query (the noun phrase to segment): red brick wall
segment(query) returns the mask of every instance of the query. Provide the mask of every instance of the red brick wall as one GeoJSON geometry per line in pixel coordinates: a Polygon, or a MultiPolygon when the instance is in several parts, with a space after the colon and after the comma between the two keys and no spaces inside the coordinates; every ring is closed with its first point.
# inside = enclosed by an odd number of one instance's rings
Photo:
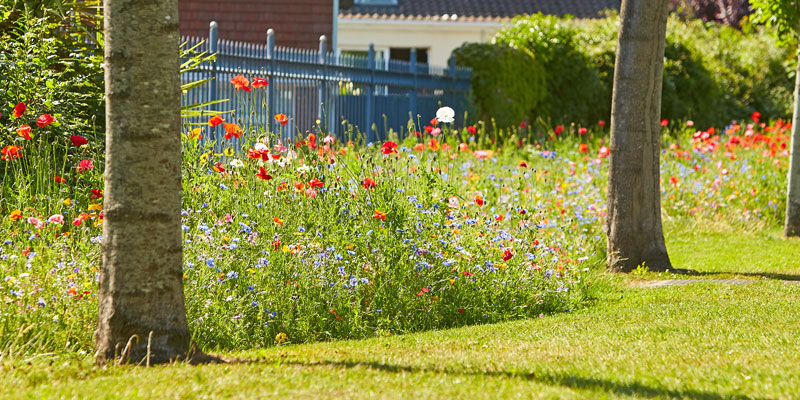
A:
{"type": "Polygon", "coordinates": [[[179,0],[179,14],[181,35],[207,37],[210,21],[218,21],[219,37],[223,39],[261,43],[266,43],[266,32],[269,27],[276,31],[276,45],[299,48],[318,48],[320,35],[326,35],[331,41],[333,10],[333,0],[179,0]]]}

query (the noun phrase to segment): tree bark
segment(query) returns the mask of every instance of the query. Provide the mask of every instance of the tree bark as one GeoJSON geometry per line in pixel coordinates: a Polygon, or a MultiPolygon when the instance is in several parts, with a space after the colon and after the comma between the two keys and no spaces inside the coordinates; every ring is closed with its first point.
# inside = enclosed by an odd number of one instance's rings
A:
{"type": "Polygon", "coordinates": [[[100,277],[98,327],[96,332],[97,362],[101,364],[113,361],[159,363],[185,358],[190,350],[190,336],[185,311],[182,276],[181,198],[180,90],[178,0],[105,0],[105,5],[106,158],[102,266],[100,277]]]}
{"type": "Polygon", "coordinates": [[[788,183],[785,223],[785,236],[800,236],[800,135],[799,131],[800,127],[800,49],[798,49],[798,63],[796,67],[796,79],[794,95],[794,104],[793,119],[791,141],[791,150],[790,165],[787,179],[788,183]]]}
{"type": "Polygon", "coordinates": [[[660,116],[664,50],[669,0],[623,0],[620,13],[621,18],[615,67],[612,106],[608,198],[608,217],[606,222],[607,244],[607,268],[614,272],[629,272],[644,263],[651,271],[672,270],[665,244],[662,226],[660,200],[660,116]]]}

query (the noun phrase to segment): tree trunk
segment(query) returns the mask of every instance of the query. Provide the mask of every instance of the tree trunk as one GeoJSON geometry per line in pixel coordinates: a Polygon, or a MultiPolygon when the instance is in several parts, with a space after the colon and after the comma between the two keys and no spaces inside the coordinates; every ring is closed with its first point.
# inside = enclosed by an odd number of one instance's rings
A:
{"type": "Polygon", "coordinates": [[[180,99],[178,1],[105,0],[106,158],[102,266],[100,277],[98,327],[96,333],[97,361],[101,364],[113,361],[159,363],[186,357],[190,349],[190,335],[186,318],[182,280],[181,187],[180,99]]]}
{"type": "Polygon", "coordinates": [[[615,67],[612,104],[610,149],[607,232],[607,267],[612,272],[629,272],[644,263],[650,270],[663,271],[672,269],[666,248],[662,228],[660,200],[660,116],[663,64],[668,4],[669,0],[623,0],[620,13],[621,18],[615,67]]]}
{"type": "Polygon", "coordinates": [[[786,206],[785,231],[785,236],[800,236],[800,135],[799,131],[800,127],[800,49],[798,49],[798,63],[796,69],[796,79],[794,95],[794,108],[791,141],[791,152],[790,165],[788,175],[788,190],[786,206]]]}

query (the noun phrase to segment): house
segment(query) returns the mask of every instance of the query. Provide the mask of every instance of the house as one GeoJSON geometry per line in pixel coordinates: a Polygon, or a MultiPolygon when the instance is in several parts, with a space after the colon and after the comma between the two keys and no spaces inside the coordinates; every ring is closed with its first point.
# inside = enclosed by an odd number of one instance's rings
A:
{"type": "Polygon", "coordinates": [[[382,58],[408,60],[411,48],[417,48],[417,61],[442,66],[446,65],[452,51],[465,42],[485,42],[491,39],[504,24],[516,15],[541,13],[562,16],[570,14],[578,18],[599,17],[602,11],[608,9],[619,9],[621,0],[339,0],[337,43],[339,51],[350,53],[361,53],[367,50],[370,43],[374,43],[376,52],[382,53],[382,58]]]}
{"type": "Polygon", "coordinates": [[[181,36],[208,37],[210,21],[218,21],[219,37],[228,40],[257,43],[266,43],[266,29],[271,28],[275,30],[276,43],[286,47],[312,49],[318,48],[320,35],[325,35],[332,41],[335,23],[334,17],[337,0],[229,0],[225,1],[213,0],[179,0],[179,17],[181,36]]]}

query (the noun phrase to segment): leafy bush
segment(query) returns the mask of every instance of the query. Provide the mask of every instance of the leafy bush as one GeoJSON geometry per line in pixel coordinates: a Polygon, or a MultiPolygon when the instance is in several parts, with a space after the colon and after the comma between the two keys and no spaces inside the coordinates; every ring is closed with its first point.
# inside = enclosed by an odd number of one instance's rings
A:
{"type": "Polygon", "coordinates": [[[475,101],[481,119],[485,121],[492,116],[499,127],[513,126],[528,118],[541,103],[545,96],[545,71],[541,62],[528,52],[510,47],[475,43],[466,43],[452,52],[458,64],[471,67],[473,71],[472,87],[475,101]]]}
{"type": "MultiPolygon", "coordinates": [[[[792,49],[779,47],[771,29],[755,26],[744,19],[741,32],[728,26],[694,20],[686,21],[673,16],[668,20],[662,99],[662,117],[671,120],[691,119],[701,127],[722,125],[756,111],[769,120],[791,115],[794,58],[792,49]]],[[[570,123],[589,124],[609,117],[619,17],[612,13],[605,18],[593,20],[572,20],[540,15],[525,16],[514,19],[511,26],[498,33],[493,43],[501,47],[509,44],[532,52],[546,69],[545,99],[534,108],[534,116],[555,123],[570,123]]],[[[488,90],[476,85],[475,92],[476,97],[488,97],[488,90]]]]}
{"type": "Polygon", "coordinates": [[[554,123],[574,123],[591,124],[608,117],[610,106],[610,91],[608,86],[604,84],[599,72],[592,64],[589,58],[580,48],[580,43],[576,40],[577,26],[570,21],[540,14],[516,17],[512,20],[510,26],[500,31],[492,42],[502,46],[510,46],[528,50],[543,63],[546,71],[546,99],[537,107],[533,118],[542,117],[554,123]]]}

